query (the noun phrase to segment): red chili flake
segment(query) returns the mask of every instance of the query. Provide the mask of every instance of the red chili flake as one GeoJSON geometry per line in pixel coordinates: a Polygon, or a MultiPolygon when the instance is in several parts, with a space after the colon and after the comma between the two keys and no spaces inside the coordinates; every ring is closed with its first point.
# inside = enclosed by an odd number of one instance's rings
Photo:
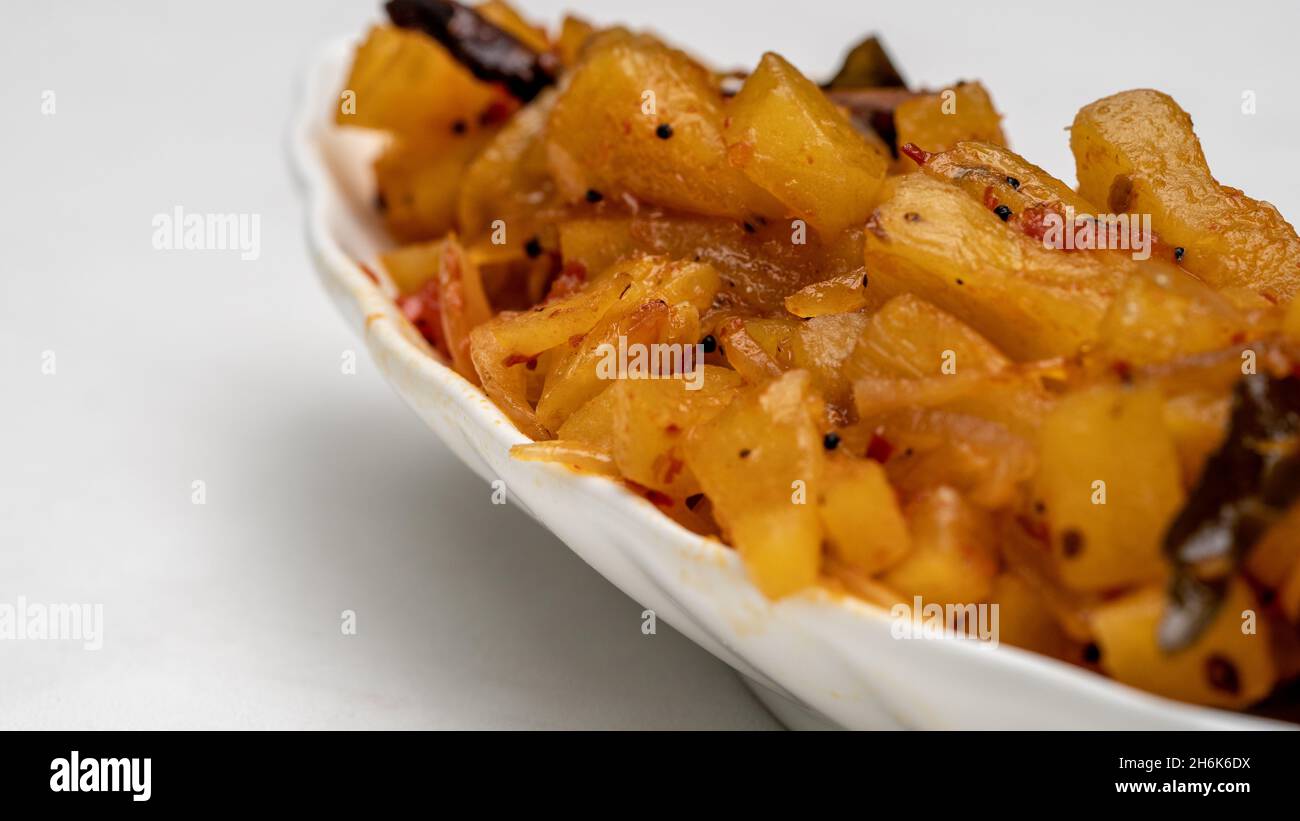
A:
{"type": "Polygon", "coordinates": [[[370,266],[363,262],[358,262],[357,264],[365,275],[376,285],[380,285],[380,280],[377,274],[370,266]]]}
{"type": "Polygon", "coordinates": [[[441,308],[438,283],[434,280],[430,280],[414,293],[398,297],[396,303],[398,308],[428,342],[445,355],[450,351],[443,334],[441,308]]]}
{"type": "Polygon", "coordinates": [[[651,489],[646,491],[645,498],[658,507],[665,508],[671,508],[674,504],[672,498],[657,490],[651,489]]]}
{"type": "Polygon", "coordinates": [[[1247,337],[1246,332],[1238,331],[1233,334],[1231,338],[1231,344],[1236,345],[1240,344],[1246,341],[1247,337]]]}
{"type": "Polygon", "coordinates": [[[1017,223],[1025,235],[1042,242],[1046,233],[1046,218],[1048,214],[1055,214],[1063,220],[1058,209],[1047,204],[1038,204],[1025,208],[1017,218],[1017,223]]]}
{"type": "Polygon", "coordinates": [[[570,337],[568,341],[569,346],[576,349],[582,342],[585,337],[585,333],[579,333],[570,337]]]}
{"type": "Polygon", "coordinates": [[[886,463],[892,455],[895,449],[893,444],[889,442],[886,438],[876,433],[873,433],[866,452],[866,458],[871,459],[882,464],[886,463]]]}
{"type": "Polygon", "coordinates": [[[1240,677],[1236,666],[1231,659],[1219,654],[1213,654],[1205,661],[1205,671],[1208,682],[1212,688],[1233,695],[1237,694],[1240,690],[1240,677]]]}
{"type": "Polygon", "coordinates": [[[1133,370],[1132,366],[1129,362],[1122,360],[1117,360],[1111,364],[1111,369],[1122,382],[1127,385],[1133,383],[1133,370]]]}
{"type": "Polygon", "coordinates": [[[1050,532],[1046,522],[1023,515],[1016,516],[1016,521],[1027,534],[1042,546],[1045,547],[1050,544],[1050,532]]]}
{"type": "Polygon", "coordinates": [[[490,126],[502,123],[509,119],[516,107],[512,100],[505,98],[500,98],[490,103],[479,115],[479,123],[484,126],[490,126]]]}
{"type": "Polygon", "coordinates": [[[547,302],[569,296],[581,289],[587,278],[587,272],[585,266],[578,262],[569,262],[552,281],[546,298],[547,302]]]}
{"type": "Polygon", "coordinates": [[[517,353],[508,355],[503,361],[504,367],[512,367],[521,364],[528,364],[535,368],[536,357],[531,357],[517,353]]]}
{"type": "Polygon", "coordinates": [[[660,491],[649,488],[634,481],[625,479],[624,481],[629,488],[641,495],[653,504],[661,508],[671,508],[674,503],[672,498],[660,491]]]}
{"type": "Polygon", "coordinates": [[[669,458],[667,466],[664,473],[664,483],[672,483],[684,468],[684,463],[681,459],[675,458],[669,458]]]}
{"type": "Polygon", "coordinates": [[[901,146],[899,150],[903,155],[911,159],[919,165],[925,165],[933,155],[931,153],[920,148],[913,143],[909,142],[901,146]]]}
{"type": "Polygon", "coordinates": [[[998,207],[999,203],[994,191],[993,186],[991,185],[985,187],[982,197],[982,200],[985,207],[990,210],[994,210],[998,207]]]}

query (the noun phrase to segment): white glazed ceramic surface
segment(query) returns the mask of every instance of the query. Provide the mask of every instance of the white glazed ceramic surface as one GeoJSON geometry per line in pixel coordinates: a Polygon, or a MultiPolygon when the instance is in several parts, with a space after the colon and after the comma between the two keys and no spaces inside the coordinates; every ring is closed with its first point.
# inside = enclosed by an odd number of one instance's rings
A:
{"type": "Polygon", "coordinates": [[[340,42],[322,50],[305,75],[290,148],[305,189],[309,243],[324,286],[368,348],[381,372],[432,430],[482,479],[503,479],[512,499],[617,587],[748,678],[756,693],[787,725],[877,729],[1254,729],[1284,726],[1274,722],[1176,703],[1143,693],[1058,662],[1009,647],[992,648],[963,640],[895,640],[887,612],[816,589],[775,604],[766,600],[750,584],[734,551],[684,530],[643,499],[604,479],[578,475],[558,466],[513,460],[508,449],[526,440],[480,391],[441,363],[356,261],[372,261],[388,244],[373,210],[369,162],[378,144],[371,135],[335,127],[332,120],[350,57],[351,42],[340,42]]]}

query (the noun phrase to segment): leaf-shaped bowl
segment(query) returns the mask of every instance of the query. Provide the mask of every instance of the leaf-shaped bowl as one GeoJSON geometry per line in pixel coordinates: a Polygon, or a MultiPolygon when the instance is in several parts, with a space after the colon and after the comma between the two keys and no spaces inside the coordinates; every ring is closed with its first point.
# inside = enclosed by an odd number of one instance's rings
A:
{"type": "Polygon", "coordinates": [[[482,393],[444,364],[395,308],[388,289],[361,266],[390,245],[374,212],[370,162],[379,145],[374,136],[333,124],[354,43],[343,40],[323,48],[305,71],[289,147],[305,195],[308,241],[323,286],[367,347],[379,370],[427,425],[467,466],[485,480],[503,480],[509,497],[618,588],[742,674],[773,712],[789,726],[867,729],[1252,729],[1289,726],[1260,718],[1186,705],[1149,695],[1073,666],[1013,648],[957,639],[895,640],[889,614],[870,604],[817,588],[775,603],[767,600],[750,584],[736,554],[726,546],[684,530],[642,498],[605,479],[576,474],[558,466],[512,459],[510,446],[527,440],[482,393]]]}

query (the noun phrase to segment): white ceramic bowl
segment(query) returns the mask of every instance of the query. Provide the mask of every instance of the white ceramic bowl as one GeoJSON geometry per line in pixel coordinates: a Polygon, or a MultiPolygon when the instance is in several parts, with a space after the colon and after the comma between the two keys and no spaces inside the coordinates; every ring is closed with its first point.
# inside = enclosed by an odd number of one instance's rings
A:
{"type": "Polygon", "coordinates": [[[344,40],[321,50],[306,72],[289,146],[305,189],[308,239],[324,286],[371,353],[379,369],[435,434],[484,480],[504,479],[510,497],[617,587],[742,674],[768,706],[789,726],[870,729],[1249,729],[1290,726],[1247,716],[1185,705],[1146,694],[1054,660],[1004,646],[992,649],[967,640],[897,640],[891,637],[889,615],[871,605],[815,589],[773,604],[752,588],[734,551],[682,529],[642,498],[605,479],[574,474],[561,467],[511,459],[509,447],[526,440],[480,391],[445,366],[397,311],[384,289],[368,277],[356,261],[372,261],[388,244],[374,211],[369,162],[378,145],[372,135],[335,127],[332,122],[353,46],[344,40]]]}

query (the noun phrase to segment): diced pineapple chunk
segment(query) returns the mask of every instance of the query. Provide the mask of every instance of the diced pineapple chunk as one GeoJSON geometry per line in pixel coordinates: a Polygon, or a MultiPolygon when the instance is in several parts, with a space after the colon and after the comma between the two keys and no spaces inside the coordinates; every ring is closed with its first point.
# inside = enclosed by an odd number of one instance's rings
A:
{"type": "Polygon", "coordinates": [[[670,316],[669,306],[659,299],[642,303],[627,313],[611,311],[589,333],[571,340],[568,347],[548,376],[536,409],[539,421],[549,429],[556,429],[578,408],[611,386],[618,375],[617,361],[611,374],[604,366],[618,350],[629,350],[636,346],[644,346],[648,352],[651,346],[662,341],[670,316]]]}
{"type": "Polygon", "coordinates": [[[1106,590],[1160,578],[1166,566],[1160,550],[1165,529],[1183,501],[1178,453],[1165,423],[1161,396],[1151,389],[1131,390],[1105,385],[1066,397],[1046,419],[1041,430],[1038,488],[1052,527],[1052,546],[1058,572],[1064,585],[1079,590],[1106,590]]]}
{"type": "Polygon", "coordinates": [[[623,273],[596,283],[572,295],[505,318],[493,324],[493,332],[511,363],[526,361],[549,349],[586,334],[617,303],[623,300],[632,283],[631,278],[623,273]]]}
{"type": "Polygon", "coordinates": [[[883,575],[883,582],[904,595],[920,595],[926,603],[964,605],[982,602],[989,596],[998,566],[996,551],[995,533],[988,515],[968,504],[956,490],[941,486],[919,496],[908,504],[905,511],[909,524],[912,548],[903,561],[883,575]]]}
{"type": "Polygon", "coordinates": [[[704,365],[697,378],[646,380],[622,380],[609,389],[613,409],[612,430],[613,453],[616,464],[624,476],[646,487],[657,490],[678,501],[699,492],[698,482],[686,464],[683,447],[690,430],[714,417],[731,401],[742,382],[735,372],[721,367],[704,365]]]}
{"type": "Polygon", "coordinates": [[[780,205],[739,171],[728,166],[723,135],[723,101],[712,74],[681,52],[669,48],[651,37],[613,29],[593,37],[560,92],[547,129],[549,167],[561,193],[570,201],[580,202],[592,195],[616,200],[626,193],[644,201],[690,213],[746,219],[756,215],[779,216],[780,205]]]}
{"type": "MultiPolygon", "coordinates": [[[[961,141],[977,141],[1001,146],[1007,143],[1000,124],[1001,117],[984,87],[979,82],[963,82],[935,93],[919,95],[900,104],[893,113],[899,146],[911,143],[928,152],[935,153],[953,148],[961,141]]],[[[911,159],[904,157],[899,159],[902,170],[909,171],[918,168],[911,159]]]]}
{"type": "Polygon", "coordinates": [[[382,214],[389,232],[400,241],[406,242],[437,239],[455,227],[457,206],[460,184],[467,168],[484,144],[485,135],[454,140],[432,141],[394,140],[376,160],[374,166],[382,214]]]}
{"type": "Polygon", "coordinates": [[[855,376],[871,373],[886,376],[915,377],[995,372],[1011,363],[984,337],[960,320],[912,294],[903,294],[891,300],[873,316],[852,356],[855,376]]]}
{"type": "Polygon", "coordinates": [[[879,464],[873,461],[843,458],[828,461],[821,498],[820,512],[830,548],[839,559],[868,574],[878,573],[897,563],[907,555],[911,545],[910,535],[896,496],[879,464]]]}
{"type": "Polygon", "coordinates": [[[381,255],[380,259],[384,269],[401,294],[413,294],[428,282],[436,277],[438,272],[438,263],[442,242],[437,240],[432,242],[415,243],[403,246],[381,255]]]}
{"type": "Polygon", "coordinates": [[[1174,653],[1166,653],[1158,646],[1157,631],[1165,606],[1165,593],[1160,587],[1151,587],[1098,607],[1090,617],[1100,651],[1100,664],[1107,673],[1123,683],[1180,700],[1221,707],[1244,707],[1268,694],[1278,677],[1270,647],[1267,625],[1257,601],[1244,582],[1237,581],[1211,624],[1190,648],[1174,653]]]}
{"type": "Polygon", "coordinates": [[[1112,252],[1068,252],[1049,248],[1001,219],[954,184],[919,173],[888,179],[882,199],[866,230],[865,262],[870,275],[868,290],[877,289],[890,297],[910,292],[963,320],[1015,360],[1076,354],[1081,346],[1094,340],[1106,310],[1126,276],[1112,252]]]}
{"type": "Polygon", "coordinates": [[[477,123],[481,114],[494,105],[507,105],[509,101],[504,92],[488,84],[479,82],[441,47],[425,34],[386,26],[377,26],[370,31],[366,40],[357,50],[335,119],[338,124],[383,130],[419,139],[440,138],[451,133],[457,124],[477,123]]]}
{"type": "Polygon", "coordinates": [[[1154,229],[1163,242],[1183,249],[1180,264],[1216,287],[1247,286],[1275,301],[1290,299],[1300,286],[1300,236],[1274,207],[1219,183],[1212,175],[1188,114],[1168,95],[1149,89],[1125,91],[1081,108],[1070,130],[1071,147],[1075,156],[1080,192],[1089,200],[1107,205],[1113,213],[1150,214],[1154,229]]]}
{"type": "Polygon", "coordinates": [[[767,53],[733,101],[726,133],[730,162],[744,172],[747,177],[779,200],[793,216],[799,217],[820,232],[832,235],[852,225],[861,226],[869,215],[888,166],[888,158],[864,139],[822,91],[779,55],[767,53]]]}
{"type": "Polygon", "coordinates": [[[821,414],[807,373],[793,370],[771,383],[738,396],[720,415],[693,430],[686,447],[686,461],[713,505],[714,514],[743,557],[755,583],[767,595],[776,599],[815,583],[820,565],[822,531],[817,503],[824,457],[818,424],[821,414]]]}

